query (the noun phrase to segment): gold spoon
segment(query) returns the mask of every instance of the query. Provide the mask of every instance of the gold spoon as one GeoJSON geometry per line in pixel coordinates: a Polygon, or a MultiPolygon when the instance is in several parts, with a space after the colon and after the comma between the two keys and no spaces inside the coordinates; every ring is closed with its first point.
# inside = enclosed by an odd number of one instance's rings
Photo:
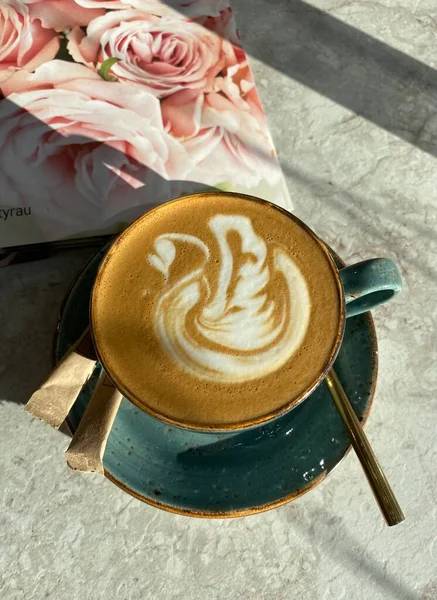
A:
{"type": "Polygon", "coordinates": [[[354,449],[361,463],[377,502],[386,521],[389,526],[397,525],[402,522],[405,518],[386,477],[373,450],[340,381],[332,368],[325,379],[327,385],[330,393],[343,421],[349,432],[354,449]]]}

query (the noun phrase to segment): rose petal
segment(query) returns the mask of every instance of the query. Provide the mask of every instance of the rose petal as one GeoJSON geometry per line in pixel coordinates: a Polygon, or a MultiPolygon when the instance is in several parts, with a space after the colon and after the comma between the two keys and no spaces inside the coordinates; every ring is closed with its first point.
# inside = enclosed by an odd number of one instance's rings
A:
{"type": "Polygon", "coordinates": [[[157,15],[164,15],[169,16],[177,14],[182,15],[187,18],[193,18],[209,16],[219,16],[221,12],[227,10],[230,5],[229,0],[126,0],[127,3],[141,11],[150,12],[157,15]]]}
{"type": "Polygon", "coordinates": [[[57,53],[60,45],[58,36],[56,36],[48,39],[46,45],[42,47],[40,51],[36,54],[26,63],[22,66],[27,70],[32,71],[40,65],[45,62],[52,60],[57,53]]]}
{"type": "Polygon", "coordinates": [[[53,59],[57,52],[59,47],[58,35],[51,29],[45,29],[39,20],[32,20],[29,8],[25,3],[16,2],[4,4],[0,8],[0,29],[1,33],[0,54],[0,69],[2,73],[0,79],[3,83],[18,68],[34,69],[44,62],[53,59]]]}
{"type": "Polygon", "coordinates": [[[32,20],[39,19],[44,28],[60,31],[78,26],[86,25],[93,19],[104,13],[103,6],[99,9],[94,8],[86,9],[74,0],[25,0],[29,6],[30,15],[32,20]]]}
{"type": "Polygon", "coordinates": [[[74,60],[78,63],[82,63],[91,68],[92,68],[98,59],[99,46],[93,43],[90,38],[86,38],[85,34],[80,27],[75,27],[67,36],[68,41],[67,45],[67,49],[74,60]]]}

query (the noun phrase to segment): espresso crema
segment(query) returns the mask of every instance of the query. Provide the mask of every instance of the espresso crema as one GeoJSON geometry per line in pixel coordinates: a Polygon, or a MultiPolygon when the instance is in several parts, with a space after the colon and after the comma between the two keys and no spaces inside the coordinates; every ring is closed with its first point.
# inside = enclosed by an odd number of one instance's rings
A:
{"type": "Polygon", "coordinates": [[[164,205],[148,213],[125,231],[110,250],[99,272],[92,298],[92,328],[98,353],[109,375],[124,394],[142,408],[162,419],[188,427],[217,428],[241,427],[265,420],[302,398],[317,383],[337,349],[344,319],[342,293],[337,271],[325,248],[304,225],[287,213],[267,203],[235,194],[217,193],[190,196],[164,205]]]}

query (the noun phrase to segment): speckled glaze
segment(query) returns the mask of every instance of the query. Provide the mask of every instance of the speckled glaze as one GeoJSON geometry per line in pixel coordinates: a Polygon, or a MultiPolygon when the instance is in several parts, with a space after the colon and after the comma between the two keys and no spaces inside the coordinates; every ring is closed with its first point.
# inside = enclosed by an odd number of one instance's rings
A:
{"type": "Polygon", "coordinates": [[[346,309],[348,317],[354,316],[366,311],[371,310],[383,304],[391,299],[402,291],[402,279],[398,268],[395,263],[389,259],[383,258],[376,258],[360,262],[340,270],[340,276],[343,286],[347,305],[346,309]]]}
{"type": "MultiPolygon", "coordinates": [[[[295,499],[322,481],[344,456],[350,447],[348,435],[331,399],[324,383],[304,402],[274,422],[247,431],[223,434],[200,433],[169,426],[142,411],[124,398],[108,440],[104,458],[105,475],[127,492],[144,501],[167,510],[198,517],[236,517],[264,511],[295,499]]],[[[377,375],[377,347],[372,317],[368,314],[348,319],[341,349],[335,364],[335,368],[359,417],[365,422],[371,406],[377,375]]],[[[89,299],[96,272],[105,252],[101,250],[89,262],[74,283],[62,309],[55,342],[55,356],[58,361],[88,324],[89,299]]],[[[102,368],[98,366],[78,398],[69,416],[69,424],[73,431],[77,428],[102,368]]]]}

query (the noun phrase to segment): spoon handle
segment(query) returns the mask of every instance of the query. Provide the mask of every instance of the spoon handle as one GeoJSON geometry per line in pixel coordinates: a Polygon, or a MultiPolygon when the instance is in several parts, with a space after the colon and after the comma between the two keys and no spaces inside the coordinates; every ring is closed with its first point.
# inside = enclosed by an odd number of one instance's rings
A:
{"type": "Polygon", "coordinates": [[[405,518],[403,513],[374,452],[339,379],[332,368],[325,380],[334,402],[349,432],[354,449],[360,461],[369,483],[383,515],[388,525],[391,526],[401,523],[405,518]]]}

